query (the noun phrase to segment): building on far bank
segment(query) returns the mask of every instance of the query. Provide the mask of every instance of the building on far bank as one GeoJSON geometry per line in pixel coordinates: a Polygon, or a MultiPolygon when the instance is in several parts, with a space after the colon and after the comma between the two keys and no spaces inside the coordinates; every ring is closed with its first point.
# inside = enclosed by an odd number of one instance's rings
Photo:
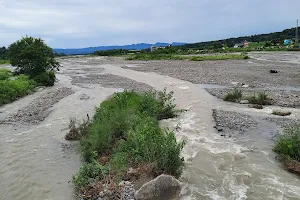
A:
{"type": "Polygon", "coordinates": [[[157,51],[156,50],[157,48],[153,45],[151,47],[151,52],[157,51]]]}
{"type": "Polygon", "coordinates": [[[284,41],[284,45],[288,45],[292,44],[292,40],[290,39],[285,39],[284,41]]]}
{"type": "Polygon", "coordinates": [[[247,41],[243,41],[245,42],[238,43],[234,45],[234,48],[238,48],[249,47],[249,42],[247,41]]]}

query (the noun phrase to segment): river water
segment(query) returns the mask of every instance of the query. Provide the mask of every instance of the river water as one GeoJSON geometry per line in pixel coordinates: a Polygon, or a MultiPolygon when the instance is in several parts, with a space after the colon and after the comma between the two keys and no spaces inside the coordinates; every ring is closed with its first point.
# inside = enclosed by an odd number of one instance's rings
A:
{"type": "Polygon", "coordinates": [[[266,199],[300,199],[300,181],[297,176],[287,172],[281,168],[272,151],[273,142],[267,137],[262,137],[263,133],[275,127],[268,127],[267,123],[260,129],[261,133],[253,133],[252,137],[230,138],[224,138],[218,135],[213,128],[215,124],[212,115],[212,109],[224,109],[231,110],[230,105],[225,104],[208,94],[205,89],[191,83],[166,76],[150,73],[139,72],[128,69],[123,69],[116,65],[90,65],[84,58],[75,60],[69,59],[63,61],[64,68],[58,76],[59,81],[54,88],[48,88],[6,106],[0,108],[0,120],[29,104],[34,99],[50,91],[60,87],[71,87],[74,93],[62,99],[51,108],[52,112],[42,123],[35,125],[29,125],[17,123],[11,124],[0,124],[0,200],[39,200],[43,199],[60,200],[74,199],[71,180],[73,175],[77,172],[81,164],[80,158],[74,145],[64,140],[65,129],[71,117],[83,118],[88,114],[92,116],[95,107],[107,97],[120,90],[113,88],[104,88],[97,84],[72,85],[69,71],[72,70],[83,76],[87,73],[93,74],[98,73],[96,68],[104,68],[106,73],[122,76],[151,86],[156,89],[161,90],[166,87],[174,92],[178,107],[189,110],[178,118],[164,121],[161,123],[167,126],[174,127],[179,124],[181,129],[177,134],[178,139],[184,139],[188,142],[182,153],[187,163],[181,180],[184,186],[181,199],[203,199],[226,200],[249,199],[253,200],[266,199]],[[89,72],[82,72],[76,62],[86,63],[86,67],[90,67],[96,69],[89,72]],[[81,98],[88,95],[87,99],[81,98]]]}

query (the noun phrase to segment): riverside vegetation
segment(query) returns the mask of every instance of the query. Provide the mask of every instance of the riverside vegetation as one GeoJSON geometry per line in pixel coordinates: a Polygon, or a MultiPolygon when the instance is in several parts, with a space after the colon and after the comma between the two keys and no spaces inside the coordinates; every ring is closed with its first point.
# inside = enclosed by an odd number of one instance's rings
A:
{"type": "Polygon", "coordinates": [[[254,95],[248,96],[243,96],[242,90],[238,89],[239,88],[234,88],[234,89],[230,91],[224,96],[223,100],[225,101],[234,102],[238,102],[242,100],[247,100],[250,102],[248,103],[259,105],[267,105],[271,104],[270,100],[265,92],[260,92],[252,94],[254,95]]]}
{"type": "Polygon", "coordinates": [[[148,53],[142,53],[140,54],[136,54],[132,56],[125,58],[128,60],[181,60],[198,61],[217,60],[226,60],[233,59],[238,60],[245,59],[249,59],[249,57],[245,54],[239,54],[241,55],[233,54],[217,55],[213,55],[193,56],[186,56],[174,54],[168,54],[148,53]]]}
{"type": "Polygon", "coordinates": [[[284,167],[288,170],[295,173],[300,174],[300,124],[293,126],[285,129],[283,135],[280,135],[276,143],[274,150],[278,155],[278,160],[282,162],[284,167]]]}
{"type": "Polygon", "coordinates": [[[60,66],[58,62],[54,58],[54,54],[51,48],[46,45],[42,39],[38,38],[28,37],[27,36],[17,41],[9,46],[8,51],[3,47],[1,57],[10,60],[0,60],[0,63],[9,63],[16,68],[13,73],[7,69],[0,69],[0,106],[9,103],[30,93],[31,93],[36,86],[50,86],[54,85],[55,79],[55,70],[58,70],[60,66]]]}
{"type": "Polygon", "coordinates": [[[65,138],[71,138],[80,139],[80,150],[82,155],[86,162],[80,169],[78,173],[73,178],[73,182],[80,197],[86,199],[98,199],[99,192],[108,190],[113,191],[114,195],[120,194],[120,189],[117,184],[122,180],[128,180],[134,182],[140,175],[145,174],[155,177],[161,174],[168,174],[177,178],[181,175],[183,168],[184,160],[180,155],[186,141],[177,141],[173,131],[159,127],[159,120],[170,118],[177,116],[181,111],[176,109],[172,93],[167,93],[165,89],[163,92],[151,92],[139,93],[132,91],[127,91],[115,94],[110,98],[103,102],[96,110],[95,116],[87,125],[86,121],[76,129],[74,119],[72,123],[70,132],[65,138]],[[128,177],[128,171],[132,170],[138,172],[128,177]]]}

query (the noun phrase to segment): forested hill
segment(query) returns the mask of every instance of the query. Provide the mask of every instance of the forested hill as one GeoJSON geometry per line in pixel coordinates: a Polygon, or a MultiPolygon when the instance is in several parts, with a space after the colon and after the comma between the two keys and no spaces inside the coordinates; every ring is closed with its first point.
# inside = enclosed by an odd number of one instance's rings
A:
{"type": "Polygon", "coordinates": [[[236,43],[240,43],[246,40],[246,41],[251,42],[257,42],[270,41],[275,44],[279,43],[283,43],[284,39],[290,39],[295,38],[295,36],[296,28],[290,28],[292,29],[288,29],[281,31],[283,32],[275,32],[267,34],[262,34],[247,36],[240,37],[214,41],[196,43],[188,44],[182,46],[179,48],[186,49],[205,49],[213,47],[215,48],[219,48],[223,47],[223,44],[228,46],[229,47],[233,47],[236,43]]]}

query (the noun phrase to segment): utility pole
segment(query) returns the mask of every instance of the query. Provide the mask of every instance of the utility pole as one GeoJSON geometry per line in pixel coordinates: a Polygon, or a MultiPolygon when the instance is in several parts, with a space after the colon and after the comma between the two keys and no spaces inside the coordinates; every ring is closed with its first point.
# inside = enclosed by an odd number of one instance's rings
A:
{"type": "Polygon", "coordinates": [[[298,36],[299,32],[298,27],[298,18],[297,20],[296,33],[296,38],[295,36],[296,40],[296,43],[298,43],[298,36]]]}

